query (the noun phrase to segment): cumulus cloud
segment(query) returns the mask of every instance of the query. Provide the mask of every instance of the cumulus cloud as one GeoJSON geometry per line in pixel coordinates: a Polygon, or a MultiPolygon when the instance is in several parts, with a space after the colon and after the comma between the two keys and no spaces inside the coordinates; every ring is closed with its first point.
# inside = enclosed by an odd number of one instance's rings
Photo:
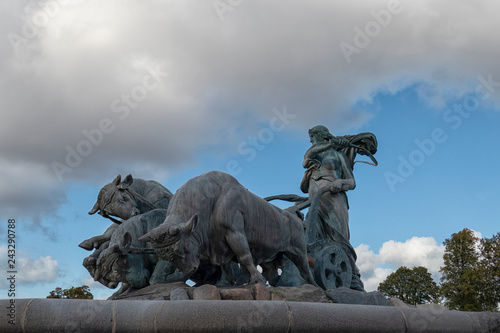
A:
{"type": "Polygon", "coordinates": [[[357,256],[357,265],[360,271],[368,273],[373,272],[376,267],[380,264],[380,260],[379,255],[374,253],[369,247],[369,246],[365,244],[361,244],[355,249],[357,256]]]}
{"type": "Polygon", "coordinates": [[[0,124],[0,164],[10,172],[0,174],[0,198],[10,206],[13,214],[40,220],[39,215],[52,212],[64,201],[64,193],[71,182],[85,181],[91,184],[103,184],[123,165],[150,178],[164,177],[186,163],[194,163],[197,152],[223,145],[228,152],[235,152],[235,145],[258,125],[269,121],[272,109],[285,107],[298,117],[286,127],[288,131],[304,130],[318,123],[332,124],[332,131],[347,130],[364,124],[372,115],[357,106],[360,101],[368,102],[380,92],[393,94],[411,86],[417,88],[422,98],[438,108],[474,89],[478,76],[492,75],[494,81],[500,80],[500,70],[497,65],[499,45],[489,40],[500,24],[496,16],[500,8],[499,2],[433,1],[401,1],[400,6],[361,47],[357,35],[388,10],[386,0],[335,3],[324,0],[308,1],[258,1],[244,2],[221,16],[210,2],[184,1],[180,2],[108,1],[2,2],[0,30],[8,42],[0,44],[2,97],[0,104],[5,121],[0,124]],[[359,50],[347,58],[341,46],[343,42],[359,50]]]}
{"type": "Polygon", "coordinates": [[[410,267],[419,266],[426,266],[431,273],[437,273],[443,264],[444,245],[438,245],[433,237],[412,237],[412,238],[403,242],[396,242],[391,240],[384,243],[379,250],[379,255],[382,263],[389,263],[395,267],[406,266],[410,267]]]}
{"type": "MultiPolygon", "coordinates": [[[[58,263],[58,261],[50,256],[40,257],[38,259],[34,259],[26,257],[19,257],[19,254],[15,259],[16,280],[24,284],[31,284],[51,282],[55,281],[59,277],[60,269],[58,263]]],[[[5,272],[12,270],[7,267],[7,259],[0,264],[0,268],[5,272]]],[[[4,288],[8,287],[7,280],[2,279],[0,283],[0,288],[4,288]]],[[[0,245],[0,253],[7,253],[7,245],[0,245]]]]}
{"type": "Polygon", "coordinates": [[[361,244],[355,249],[357,256],[357,265],[360,271],[365,290],[370,291],[377,290],[379,283],[385,279],[393,270],[389,268],[385,268],[379,267],[382,263],[379,255],[374,253],[367,244],[361,244]]]}
{"type": "Polygon", "coordinates": [[[355,249],[358,256],[357,264],[361,273],[361,277],[367,291],[371,291],[376,290],[379,284],[390,274],[396,271],[399,267],[404,266],[411,268],[418,266],[425,266],[434,279],[438,284],[440,276],[439,270],[443,263],[444,245],[438,245],[434,238],[430,237],[413,237],[403,242],[398,242],[391,240],[383,243],[377,254],[372,251],[367,244],[361,244],[355,249]]]}
{"type": "Polygon", "coordinates": [[[59,275],[59,270],[58,261],[50,256],[40,257],[38,259],[24,258],[20,258],[18,261],[19,281],[26,283],[51,282],[55,280],[59,275]]]}
{"type": "Polygon", "coordinates": [[[364,287],[366,291],[370,292],[371,291],[376,291],[380,283],[386,279],[388,275],[389,275],[395,271],[395,270],[388,268],[386,268],[376,267],[371,274],[369,273],[366,278],[364,277],[362,272],[362,282],[364,283],[364,287]]]}

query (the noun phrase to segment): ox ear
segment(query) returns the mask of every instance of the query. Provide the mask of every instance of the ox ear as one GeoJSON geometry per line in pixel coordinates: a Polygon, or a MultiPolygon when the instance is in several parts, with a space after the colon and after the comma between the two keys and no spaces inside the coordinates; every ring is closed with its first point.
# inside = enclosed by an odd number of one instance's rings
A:
{"type": "Polygon", "coordinates": [[[113,185],[118,186],[120,184],[121,180],[121,176],[119,173],[116,178],[113,180],[112,184],[115,184],[113,185]]]}
{"type": "Polygon", "coordinates": [[[127,248],[128,246],[129,248],[132,242],[132,237],[130,233],[128,232],[126,232],[123,236],[123,246],[127,248]]]}
{"type": "Polygon", "coordinates": [[[199,215],[195,214],[184,224],[183,228],[186,233],[190,233],[194,232],[195,229],[198,222],[198,216],[199,215]]]}
{"type": "Polygon", "coordinates": [[[131,174],[128,175],[124,178],[122,183],[125,185],[130,186],[133,182],[133,178],[131,174]]]}
{"type": "Polygon", "coordinates": [[[121,242],[120,241],[122,247],[117,249],[124,255],[127,255],[130,251],[130,249],[132,241],[132,237],[130,233],[128,232],[126,232],[123,236],[123,238],[121,242]]]}

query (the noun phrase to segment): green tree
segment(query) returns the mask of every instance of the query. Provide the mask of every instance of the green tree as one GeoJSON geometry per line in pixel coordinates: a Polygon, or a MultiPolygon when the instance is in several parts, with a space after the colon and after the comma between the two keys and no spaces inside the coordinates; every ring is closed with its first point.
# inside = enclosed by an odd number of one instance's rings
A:
{"type": "Polygon", "coordinates": [[[479,241],[474,235],[472,230],[465,228],[462,231],[452,234],[451,238],[444,241],[445,248],[445,252],[443,257],[444,265],[440,270],[442,274],[441,281],[442,281],[441,288],[442,294],[445,298],[445,303],[447,307],[453,310],[470,311],[483,311],[480,299],[481,290],[483,285],[479,264],[480,260],[479,241]]]}
{"type": "Polygon", "coordinates": [[[410,269],[404,265],[395,272],[389,275],[378,287],[378,291],[379,291],[389,297],[395,297],[408,304],[413,304],[411,305],[437,302],[439,299],[439,288],[432,278],[426,267],[420,266],[410,269]]]}
{"type": "Polygon", "coordinates": [[[483,238],[480,243],[481,255],[479,263],[479,269],[481,273],[482,281],[480,296],[480,301],[483,306],[483,310],[490,311],[497,311],[500,300],[500,233],[498,233],[491,238],[483,238]]]}
{"type": "Polygon", "coordinates": [[[73,299],[93,299],[93,295],[90,291],[89,287],[85,285],[84,285],[80,287],[72,287],[68,289],[63,289],[59,287],[55,288],[55,290],[51,291],[48,297],[46,298],[50,298],[73,299]]]}
{"type": "Polygon", "coordinates": [[[59,287],[56,287],[55,290],[51,291],[48,297],[46,298],[63,298],[63,289],[59,287]]]}

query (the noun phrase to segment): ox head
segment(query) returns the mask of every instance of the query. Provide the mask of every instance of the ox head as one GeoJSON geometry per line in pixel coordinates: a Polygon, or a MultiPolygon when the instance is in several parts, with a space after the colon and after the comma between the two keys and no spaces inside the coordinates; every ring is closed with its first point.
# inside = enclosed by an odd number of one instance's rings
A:
{"type": "Polygon", "coordinates": [[[111,281],[105,278],[101,272],[102,268],[97,269],[97,260],[94,256],[90,256],[86,258],[85,258],[83,262],[83,266],[88,270],[90,274],[94,279],[94,280],[111,289],[115,289],[118,285],[120,281],[111,281]]]}
{"type": "Polygon", "coordinates": [[[119,282],[126,282],[126,276],[128,269],[129,265],[127,256],[122,253],[121,252],[118,247],[118,244],[116,244],[104,250],[100,255],[96,263],[96,267],[93,276],[95,281],[100,282],[109,287],[116,287],[119,282]],[[101,281],[108,282],[105,284],[101,281]]]}
{"type": "Polygon", "coordinates": [[[97,260],[96,267],[94,274],[94,280],[102,283],[101,280],[108,282],[107,286],[111,288],[120,282],[125,283],[135,288],[142,288],[148,285],[151,274],[145,265],[142,256],[139,254],[132,254],[123,252],[119,247],[116,243],[103,251],[97,260]]]}
{"type": "Polygon", "coordinates": [[[165,222],[138,239],[141,241],[146,242],[151,242],[157,253],[160,258],[171,262],[180,270],[186,274],[192,274],[197,270],[200,264],[200,240],[195,231],[198,220],[198,216],[194,215],[186,222],[181,222],[176,216],[167,216],[165,222]]]}
{"type": "Polygon", "coordinates": [[[131,217],[142,213],[137,202],[127,189],[133,184],[133,177],[129,174],[121,181],[121,175],[119,175],[110,183],[104,186],[99,192],[97,200],[89,214],[91,215],[97,212],[101,215],[105,217],[108,215],[113,215],[125,220],[131,217]]]}

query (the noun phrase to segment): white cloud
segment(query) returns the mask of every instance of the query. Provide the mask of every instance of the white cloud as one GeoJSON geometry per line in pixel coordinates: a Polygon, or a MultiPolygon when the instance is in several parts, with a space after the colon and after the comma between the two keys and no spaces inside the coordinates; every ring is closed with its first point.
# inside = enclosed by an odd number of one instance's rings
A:
{"type": "Polygon", "coordinates": [[[394,272],[395,270],[387,268],[384,268],[376,267],[373,271],[372,275],[365,278],[363,276],[363,272],[362,275],[362,281],[364,285],[365,290],[369,292],[370,291],[376,291],[380,283],[386,279],[388,275],[394,272]]]}
{"type": "Polygon", "coordinates": [[[443,263],[444,245],[438,245],[434,238],[430,237],[413,237],[403,242],[398,242],[391,240],[383,243],[377,254],[370,250],[368,245],[362,244],[355,248],[358,257],[357,264],[361,274],[361,278],[365,285],[365,289],[368,291],[376,290],[379,284],[391,273],[396,271],[399,267],[404,266],[411,268],[418,266],[425,266],[436,282],[439,283],[440,274],[439,271],[443,263]]]}
{"type": "Polygon", "coordinates": [[[365,272],[365,274],[370,274],[368,273],[373,272],[376,267],[380,264],[380,260],[379,255],[370,250],[368,245],[364,244],[360,244],[359,246],[354,249],[357,255],[357,260],[356,264],[361,272],[365,272]]]}
{"type": "MultiPolygon", "coordinates": [[[[35,259],[24,257],[19,257],[19,254],[16,254],[15,262],[16,280],[24,284],[31,284],[52,282],[56,280],[59,276],[60,271],[58,261],[50,256],[42,257],[35,259]]],[[[7,260],[1,262],[0,269],[5,272],[10,270],[7,265],[8,264],[7,260]]],[[[7,245],[0,245],[0,253],[7,253],[7,245]]],[[[0,283],[0,288],[4,288],[7,287],[7,280],[2,279],[0,283]]]]}
{"type": "Polygon", "coordinates": [[[19,281],[26,283],[52,282],[59,277],[59,270],[58,261],[50,256],[40,257],[37,259],[25,258],[21,258],[17,261],[18,263],[17,268],[19,276],[19,281]]]}
{"type": "Polygon", "coordinates": [[[431,273],[437,273],[443,264],[444,245],[438,245],[433,237],[413,237],[403,243],[404,242],[396,242],[392,240],[385,242],[379,250],[379,253],[382,263],[389,263],[393,265],[397,268],[401,266],[406,266],[410,267],[419,266],[426,266],[431,273]]]}
{"type": "Polygon", "coordinates": [[[356,263],[361,273],[361,278],[365,288],[365,290],[370,291],[377,290],[379,283],[385,279],[388,275],[394,271],[393,269],[379,267],[381,264],[381,260],[379,255],[370,250],[368,245],[364,244],[360,244],[355,250],[357,255],[357,261],[356,263]]]}

